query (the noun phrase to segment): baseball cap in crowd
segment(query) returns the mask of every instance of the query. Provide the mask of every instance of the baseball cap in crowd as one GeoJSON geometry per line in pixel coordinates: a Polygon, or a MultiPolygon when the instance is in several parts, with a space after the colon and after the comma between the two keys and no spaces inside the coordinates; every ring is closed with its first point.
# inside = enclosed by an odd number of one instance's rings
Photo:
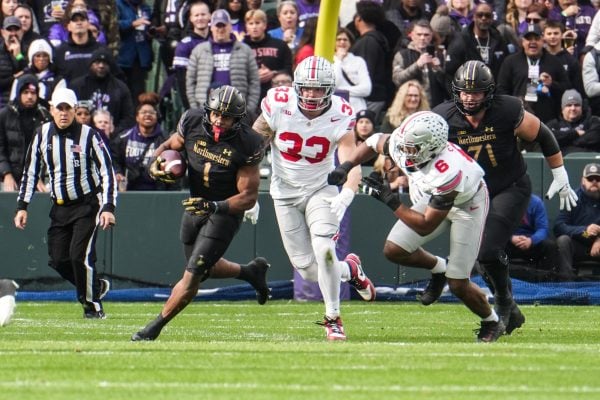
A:
{"type": "Polygon", "coordinates": [[[520,37],[525,38],[531,35],[535,35],[539,37],[542,37],[542,31],[539,25],[540,24],[528,24],[526,28],[526,29],[520,37]]]}
{"type": "Polygon", "coordinates": [[[73,90],[66,88],[58,88],[53,91],[50,103],[52,106],[57,107],[61,104],[66,104],[73,108],[74,108],[78,101],[75,93],[73,90]]]}
{"type": "Polygon", "coordinates": [[[574,89],[569,89],[564,92],[562,97],[561,100],[561,108],[565,108],[566,106],[574,104],[581,105],[582,105],[582,97],[578,91],[574,89]]]}
{"type": "Polygon", "coordinates": [[[432,30],[443,36],[449,36],[452,32],[452,19],[447,15],[436,14],[435,13],[430,22],[430,27],[431,25],[432,30]]]}
{"type": "Polygon", "coordinates": [[[82,7],[77,7],[79,8],[73,8],[71,11],[70,17],[69,20],[71,20],[76,16],[80,16],[86,19],[88,19],[88,14],[87,9],[82,7]]]}
{"type": "Polygon", "coordinates": [[[375,114],[373,111],[366,109],[359,111],[356,115],[356,121],[360,120],[358,119],[367,118],[374,126],[375,122],[375,114]]]}
{"type": "Polygon", "coordinates": [[[219,24],[231,24],[231,19],[229,14],[226,10],[222,9],[217,9],[212,13],[211,20],[210,22],[211,26],[215,26],[219,24]]]}
{"type": "Polygon", "coordinates": [[[593,176],[600,177],[600,164],[594,163],[590,163],[585,166],[583,172],[583,177],[586,178],[593,176]]]}
{"type": "Polygon", "coordinates": [[[21,29],[22,26],[20,21],[17,17],[13,16],[9,16],[4,19],[3,24],[2,26],[4,30],[7,30],[12,27],[17,27],[15,28],[21,29]]]}

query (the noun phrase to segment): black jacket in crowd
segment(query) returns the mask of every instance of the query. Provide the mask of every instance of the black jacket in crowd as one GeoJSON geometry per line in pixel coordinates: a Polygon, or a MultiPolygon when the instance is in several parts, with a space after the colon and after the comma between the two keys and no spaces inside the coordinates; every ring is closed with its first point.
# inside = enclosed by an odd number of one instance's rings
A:
{"type": "MultiPolygon", "coordinates": [[[[477,41],[473,32],[474,22],[467,26],[453,39],[448,48],[445,63],[445,69],[446,73],[451,79],[458,68],[465,62],[469,60],[475,60],[484,61],[481,57],[477,41]]],[[[489,44],[489,55],[490,59],[488,65],[492,72],[493,76],[497,77],[501,66],[506,56],[509,54],[507,46],[501,34],[495,27],[491,26],[489,30],[490,39],[489,44]]],[[[483,44],[484,40],[480,38],[480,42],[483,44]]]]}
{"type": "MultiPolygon", "coordinates": [[[[564,91],[572,87],[566,72],[559,59],[555,56],[549,53],[544,49],[541,57],[538,62],[540,75],[543,71],[547,73],[552,77],[552,84],[550,87],[550,95],[540,94],[537,95],[537,102],[524,102],[526,110],[530,111],[545,123],[560,116],[561,102],[561,98],[564,91]]],[[[529,68],[527,57],[522,50],[516,53],[506,57],[498,75],[496,75],[497,93],[510,95],[524,99],[527,88],[531,81],[528,76],[529,68]]]]}
{"type": "Polygon", "coordinates": [[[77,95],[79,100],[91,100],[95,109],[107,109],[112,115],[115,128],[114,135],[135,125],[135,111],[131,94],[126,84],[111,73],[103,78],[99,78],[88,73],[83,76],[74,80],[69,86],[77,95]]]}
{"type": "Polygon", "coordinates": [[[25,109],[19,104],[18,99],[6,106],[0,109],[0,177],[4,177],[8,173],[12,174],[13,178],[19,183],[22,176],[25,157],[35,130],[41,126],[42,124],[51,120],[51,116],[48,110],[44,107],[38,104],[33,108],[29,109],[25,109]]]}
{"type": "MultiPolygon", "coordinates": [[[[95,41],[91,34],[87,43],[83,45],[76,45],[69,34],[69,40],[54,49],[54,54],[53,61],[56,66],[58,72],[66,81],[68,85],[76,78],[84,76],[88,73],[89,67],[89,62],[95,50],[107,47],[95,41]]],[[[78,95],[80,94],[76,91],[78,95]]]]}
{"type": "Polygon", "coordinates": [[[553,132],[558,142],[563,155],[574,152],[600,152],[600,117],[592,115],[586,110],[579,120],[573,122],[569,122],[560,117],[549,122],[548,126],[553,132]],[[576,130],[582,130],[586,133],[580,136],[576,130]]]}

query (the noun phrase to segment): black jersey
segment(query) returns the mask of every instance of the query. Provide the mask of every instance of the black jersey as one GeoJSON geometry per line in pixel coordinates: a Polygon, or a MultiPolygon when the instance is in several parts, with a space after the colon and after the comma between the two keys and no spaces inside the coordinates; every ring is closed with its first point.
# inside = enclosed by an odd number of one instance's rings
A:
{"type": "Polygon", "coordinates": [[[263,138],[248,126],[243,123],[237,133],[226,137],[221,137],[219,141],[215,141],[212,135],[207,132],[210,127],[204,120],[205,110],[197,109],[192,109],[183,114],[178,124],[177,131],[184,138],[188,164],[188,173],[190,185],[190,194],[194,197],[202,197],[209,200],[217,201],[226,199],[239,193],[237,187],[237,173],[241,167],[259,164],[264,155],[263,138]]]}
{"type": "Polygon", "coordinates": [[[519,150],[515,130],[521,123],[524,117],[524,110],[521,101],[515,97],[503,95],[496,95],[490,108],[486,110],[484,117],[478,127],[473,127],[455,105],[453,101],[447,101],[434,108],[434,112],[438,113],[448,121],[449,127],[449,141],[457,144],[477,161],[485,171],[485,180],[492,197],[506,188],[523,176],[526,172],[526,164],[519,150]]]}

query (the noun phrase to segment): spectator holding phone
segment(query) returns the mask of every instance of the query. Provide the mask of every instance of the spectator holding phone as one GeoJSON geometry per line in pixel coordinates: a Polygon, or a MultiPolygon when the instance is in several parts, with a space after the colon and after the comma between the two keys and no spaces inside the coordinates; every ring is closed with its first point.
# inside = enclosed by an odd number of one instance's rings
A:
{"type": "Polygon", "coordinates": [[[445,74],[441,65],[441,61],[436,55],[436,46],[434,42],[434,33],[428,20],[418,20],[410,25],[408,34],[411,40],[406,49],[402,49],[395,54],[393,61],[392,77],[394,82],[397,87],[410,80],[417,80],[423,87],[427,96],[429,103],[433,107],[449,98],[445,85],[445,74]]]}

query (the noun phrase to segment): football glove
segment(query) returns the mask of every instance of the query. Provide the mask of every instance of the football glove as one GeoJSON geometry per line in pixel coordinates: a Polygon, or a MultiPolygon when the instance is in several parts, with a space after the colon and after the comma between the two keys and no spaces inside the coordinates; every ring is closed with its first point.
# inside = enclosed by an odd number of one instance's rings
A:
{"type": "Polygon", "coordinates": [[[343,188],[337,196],[323,199],[330,204],[330,208],[332,212],[337,218],[340,223],[345,213],[347,208],[351,203],[354,197],[354,191],[348,188],[343,188]]]}
{"type": "Polygon", "coordinates": [[[218,204],[214,201],[210,201],[200,197],[194,198],[189,198],[181,202],[184,207],[186,212],[194,216],[207,217],[218,211],[218,204]]]}
{"type": "Polygon", "coordinates": [[[333,171],[329,173],[327,181],[329,185],[335,185],[337,186],[342,185],[346,182],[348,173],[353,167],[352,163],[347,161],[336,167],[333,171]]]}
{"type": "Polygon", "coordinates": [[[363,187],[363,191],[370,194],[373,197],[377,199],[385,204],[395,212],[401,204],[401,202],[398,193],[393,192],[388,183],[385,183],[375,178],[369,176],[362,178],[363,187]]]}
{"type": "Polygon", "coordinates": [[[557,193],[559,194],[560,204],[560,210],[566,209],[568,211],[577,206],[578,197],[571,187],[569,183],[568,175],[564,166],[551,169],[553,176],[553,180],[546,195],[546,199],[550,199],[557,193]]]}
{"type": "Polygon", "coordinates": [[[150,177],[155,180],[163,183],[172,184],[176,182],[175,178],[169,173],[161,170],[161,164],[165,161],[159,156],[150,161],[149,173],[150,177]]]}
{"type": "Polygon", "coordinates": [[[245,211],[244,216],[244,220],[250,221],[254,226],[257,222],[259,217],[260,207],[258,201],[257,201],[254,206],[250,209],[245,211]]]}

